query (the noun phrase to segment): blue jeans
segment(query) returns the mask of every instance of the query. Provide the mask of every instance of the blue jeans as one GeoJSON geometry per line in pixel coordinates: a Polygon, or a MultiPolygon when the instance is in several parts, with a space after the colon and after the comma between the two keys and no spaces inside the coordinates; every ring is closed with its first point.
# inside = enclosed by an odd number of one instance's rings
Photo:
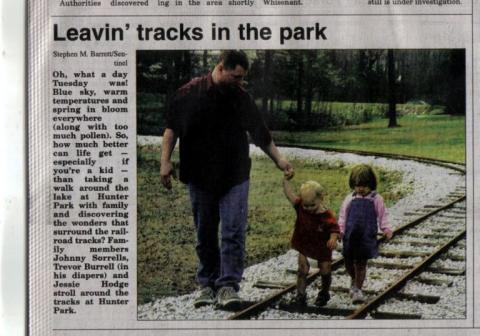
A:
{"type": "Polygon", "coordinates": [[[199,260],[197,275],[197,279],[201,287],[209,286],[215,289],[226,286],[234,287],[238,291],[244,268],[245,240],[247,222],[249,181],[248,180],[233,187],[225,193],[221,195],[203,190],[189,183],[189,189],[197,238],[196,250],[199,260]],[[220,245],[218,235],[220,223],[220,245]]]}

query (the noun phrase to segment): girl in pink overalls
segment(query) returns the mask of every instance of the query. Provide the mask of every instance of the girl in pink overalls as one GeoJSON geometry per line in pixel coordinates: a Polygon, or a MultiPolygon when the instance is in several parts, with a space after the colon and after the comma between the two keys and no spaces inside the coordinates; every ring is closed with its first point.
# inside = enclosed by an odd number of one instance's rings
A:
{"type": "Polygon", "coordinates": [[[377,186],[377,179],[371,167],[361,163],[353,168],[349,180],[349,185],[353,192],[346,197],[342,205],[338,222],[343,238],[343,253],[346,269],[351,278],[351,286],[350,293],[354,303],[362,303],[365,301],[364,296],[361,290],[366,276],[366,272],[367,260],[378,256],[377,237],[377,233],[379,229],[383,232],[387,240],[391,239],[392,235],[392,230],[388,222],[388,217],[383,198],[375,191],[377,186]]]}

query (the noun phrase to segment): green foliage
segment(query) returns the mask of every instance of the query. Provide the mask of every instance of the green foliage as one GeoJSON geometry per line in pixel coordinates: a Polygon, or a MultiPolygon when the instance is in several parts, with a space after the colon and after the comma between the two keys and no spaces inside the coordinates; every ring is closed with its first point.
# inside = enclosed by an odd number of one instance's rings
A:
{"type": "MultiPolygon", "coordinates": [[[[385,118],[388,108],[388,104],[376,103],[359,103],[337,102],[322,102],[314,101],[312,105],[312,112],[306,118],[307,129],[312,130],[334,128],[341,128],[347,126],[357,125],[379,119],[385,118]]],[[[291,130],[306,129],[295,122],[291,117],[296,112],[296,102],[289,100],[283,100],[276,105],[271,123],[271,128],[275,130],[291,130]]],[[[433,106],[424,102],[412,102],[404,104],[397,104],[397,115],[401,116],[413,114],[418,115],[445,114],[445,107],[441,106],[433,106]]]]}
{"type": "MultiPolygon", "coordinates": [[[[187,293],[196,287],[195,279],[197,259],[195,252],[195,233],[188,194],[185,186],[174,180],[173,190],[168,191],[160,185],[159,170],[160,146],[137,146],[137,208],[138,294],[139,303],[145,303],[160,297],[187,293]]],[[[282,185],[282,173],[276,169],[270,160],[263,156],[253,158],[250,189],[246,255],[246,264],[251,265],[288,251],[295,218],[295,213],[283,194],[282,185]]],[[[296,169],[296,177],[291,181],[296,191],[305,180],[315,180],[324,185],[328,193],[328,204],[337,214],[344,197],[349,193],[348,180],[349,168],[341,162],[326,163],[309,160],[293,160],[292,163],[296,169]]],[[[402,178],[401,173],[378,170],[379,182],[379,190],[389,206],[410,191],[400,187],[402,178]]]]}
{"type": "MultiPolygon", "coordinates": [[[[357,125],[385,117],[388,106],[387,104],[373,103],[322,102],[314,101],[312,104],[312,111],[307,117],[308,128],[312,130],[333,128],[337,129],[347,126],[357,125]]],[[[147,135],[161,135],[164,125],[164,118],[166,99],[165,95],[149,93],[137,93],[137,116],[138,134],[147,135]]],[[[273,130],[289,130],[294,131],[301,127],[291,117],[296,109],[296,102],[291,100],[283,100],[278,102],[275,106],[273,114],[270,119],[270,128],[273,130]]],[[[445,114],[445,106],[433,106],[423,101],[419,100],[397,105],[397,113],[399,116],[410,115],[430,115],[445,114]]],[[[260,106],[261,102],[257,99],[256,104],[260,106]]]]}
{"type": "Polygon", "coordinates": [[[166,99],[165,95],[149,93],[137,93],[137,130],[138,134],[147,135],[161,135],[164,125],[164,115],[166,99]]]}
{"type": "MultiPolygon", "coordinates": [[[[255,98],[270,127],[277,130],[310,130],[342,127],[367,122],[386,115],[386,104],[389,100],[387,74],[387,50],[314,50],[247,50],[251,65],[247,78],[247,89],[255,98]]],[[[465,49],[440,50],[427,49],[423,50],[395,50],[396,103],[398,115],[415,114],[465,114],[465,49]]],[[[148,50],[138,50],[137,55],[137,122],[139,134],[159,135],[162,130],[164,111],[175,90],[192,78],[210,72],[217,62],[218,50],[173,50],[168,51],[148,50]],[[162,105],[151,105],[141,97],[149,94],[152,101],[161,101],[162,105]]]]}
{"type": "Polygon", "coordinates": [[[409,102],[404,104],[397,104],[397,115],[435,115],[446,114],[446,110],[445,106],[431,105],[423,101],[417,101],[413,102],[409,102]]]}
{"type": "Polygon", "coordinates": [[[337,130],[325,130],[313,132],[274,132],[274,138],[277,143],[283,143],[293,145],[303,145],[367,151],[385,153],[392,153],[417,156],[459,162],[465,162],[465,117],[445,115],[410,115],[399,118],[400,127],[388,129],[386,120],[378,120],[337,130]]]}

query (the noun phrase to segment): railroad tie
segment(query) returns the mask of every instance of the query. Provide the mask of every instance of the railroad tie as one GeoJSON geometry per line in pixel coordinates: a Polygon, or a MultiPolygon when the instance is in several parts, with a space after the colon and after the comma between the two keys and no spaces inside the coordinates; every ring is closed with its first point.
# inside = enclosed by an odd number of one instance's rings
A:
{"type": "Polygon", "coordinates": [[[424,215],[428,213],[428,210],[424,211],[408,211],[403,213],[404,216],[420,216],[424,215]]]}
{"type": "Polygon", "coordinates": [[[431,253],[430,252],[412,251],[405,251],[407,250],[397,251],[382,250],[379,252],[382,257],[387,257],[396,258],[394,257],[400,258],[421,257],[425,257],[431,255],[431,253]]]}
{"type": "MultiPolygon", "coordinates": [[[[423,294],[403,292],[399,292],[395,294],[396,299],[403,300],[416,301],[421,303],[432,304],[436,304],[440,300],[440,296],[427,294],[423,294]]],[[[347,292],[348,294],[350,289],[346,287],[332,286],[331,289],[332,292],[342,293],[346,294],[347,292]]],[[[367,295],[372,296],[376,296],[380,292],[372,290],[365,289],[361,290],[367,295]]]]}
{"type": "Polygon", "coordinates": [[[440,300],[440,296],[411,293],[398,292],[395,296],[398,299],[403,300],[416,301],[421,303],[430,304],[435,304],[440,300]]]}
{"type": "Polygon", "coordinates": [[[382,262],[371,260],[369,260],[368,263],[369,266],[388,269],[409,269],[414,267],[414,265],[403,264],[397,263],[392,263],[382,262]]]}
{"type": "Polygon", "coordinates": [[[465,220],[466,216],[466,215],[464,212],[461,216],[461,214],[457,214],[453,213],[452,214],[446,213],[439,215],[442,217],[440,218],[455,219],[461,219],[465,220]]]}
{"type": "MultiPolygon", "coordinates": [[[[295,274],[295,276],[298,272],[298,270],[296,269],[287,269],[284,271],[288,274],[295,274]]],[[[314,273],[318,272],[318,268],[313,268],[312,266],[309,271],[308,275],[310,275],[314,273]]]]}
{"type": "Polygon", "coordinates": [[[436,209],[440,208],[444,206],[443,204],[434,204],[430,205],[425,205],[424,208],[431,209],[436,209]]]}
{"type": "Polygon", "coordinates": [[[458,230],[454,230],[454,228],[450,227],[451,228],[439,227],[434,227],[430,229],[432,230],[431,231],[435,233],[440,233],[441,235],[443,231],[444,232],[448,231],[449,234],[452,234],[452,231],[458,231],[453,234],[463,231],[464,228],[462,227],[456,229],[458,230]]]}
{"type": "Polygon", "coordinates": [[[465,255],[459,254],[446,254],[444,258],[441,259],[449,259],[453,261],[465,261],[465,255]]]}
{"type": "Polygon", "coordinates": [[[422,315],[420,314],[414,314],[402,313],[383,311],[376,311],[371,313],[371,316],[376,319],[400,319],[411,320],[422,319],[422,315]]]}
{"type": "Polygon", "coordinates": [[[268,289],[283,289],[292,285],[296,283],[292,282],[279,282],[271,281],[259,280],[252,286],[254,287],[268,289]]]}
{"type": "Polygon", "coordinates": [[[419,246],[423,247],[428,246],[434,247],[439,245],[442,243],[440,242],[423,241],[407,240],[391,240],[393,241],[389,241],[386,246],[391,245],[398,245],[407,244],[413,246],[419,246]]]}
{"type": "Polygon", "coordinates": [[[413,280],[424,284],[436,286],[444,286],[451,287],[453,283],[453,280],[441,279],[432,278],[424,275],[421,275],[414,278],[413,279],[413,280]]]}
{"type": "Polygon", "coordinates": [[[408,232],[407,231],[406,236],[408,236],[416,238],[425,238],[442,239],[447,238],[449,239],[453,237],[454,236],[449,234],[433,233],[426,233],[412,232],[408,232]]]}
{"type": "Polygon", "coordinates": [[[455,208],[451,208],[447,211],[449,212],[457,214],[465,214],[466,210],[466,208],[462,208],[454,207],[455,208]]]}
{"type": "Polygon", "coordinates": [[[354,308],[348,308],[326,307],[318,307],[313,305],[309,305],[302,306],[294,304],[290,304],[283,302],[278,305],[277,309],[285,311],[292,313],[307,314],[313,314],[331,316],[342,316],[342,317],[350,315],[354,312],[354,308]]]}
{"type": "Polygon", "coordinates": [[[465,268],[451,268],[433,267],[432,266],[428,268],[427,269],[428,272],[444,274],[449,275],[459,276],[464,275],[466,271],[465,268]]]}

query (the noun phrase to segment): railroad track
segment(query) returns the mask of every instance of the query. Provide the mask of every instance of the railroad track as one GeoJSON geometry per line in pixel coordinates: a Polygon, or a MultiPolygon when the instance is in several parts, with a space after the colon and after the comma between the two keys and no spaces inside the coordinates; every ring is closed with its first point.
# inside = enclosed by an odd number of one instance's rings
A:
{"type": "MultiPolygon", "coordinates": [[[[365,304],[358,306],[352,305],[348,293],[349,287],[335,285],[335,279],[339,277],[347,278],[343,265],[343,258],[338,258],[332,263],[333,283],[331,290],[334,296],[342,297],[343,302],[337,303],[334,308],[328,304],[324,307],[316,307],[312,305],[301,307],[289,304],[289,299],[284,299],[296,289],[295,283],[275,282],[258,280],[255,286],[262,288],[277,288],[278,290],[261,301],[249,305],[244,309],[232,315],[227,319],[248,319],[255,318],[267,309],[275,309],[298,314],[315,314],[350,319],[364,318],[369,314],[374,318],[420,319],[422,314],[416,313],[401,313],[378,309],[391,298],[421,302],[427,304],[435,304],[440,298],[436,296],[402,292],[401,289],[410,281],[416,281],[436,285],[449,285],[449,282],[431,276],[430,273],[452,275],[452,276],[465,274],[465,268],[449,268],[433,266],[435,262],[443,258],[450,260],[465,261],[464,256],[456,254],[448,254],[450,249],[465,239],[465,196],[456,197],[443,206],[428,206],[429,212],[423,213],[417,218],[396,229],[392,240],[386,243],[380,237],[380,258],[370,260],[368,270],[365,293],[367,297],[365,304]],[[373,276],[381,277],[392,280],[386,280],[384,288],[374,289],[368,289],[368,278],[373,276]]],[[[314,282],[319,275],[318,270],[310,273],[307,279],[310,290],[315,293],[319,290],[314,282]]],[[[294,269],[289,271],[294,274],[294,269]]]]}
{"type": "Polygon", "coordinates": [[[325,307],[315,307],[313,302],[320,285],[318,269],[313,268],[307,278],[309,284],[307,291],[309,305],[301,309],[290,303],[295,294],[296,252],[291,251],[246,269],[240,295],[246,300],[241,311],[225,311],[208,306],[197,309],[193,308],[194,293],[177,298],[173,297],[155,302],[143,308],[141,319],[155,320],[160,319],[178,320],[189,319],[215,320],[222,319],[240,320],[255,319],[301,319],[305,320],[320,319],[358,319],[363,317],[378,319],[425,319],[439,318],[436,313],[440,311],[440,318],[461,318],[465,312],[465,282],[466,262],[465,258],[466,242],[465,238],[466,218],[465,180],[452,175],[465,175],[465,166],[457,163],[405,156],[338,150],[300,146],[304,149],[315,149],[415,161],[451,169],[452,178],[460,182],[456,188],[442,199],[429,197],[429,203],[420,202],[416,208],[409,203],[401,208],[410,209],[395,213],[396,230],[393,239],[389,242],[380,241],[380,256],[369,261],[367,278],[363,290],[368,300],[362,305],[353,305],[349,296],[350,279],[345,271],[340,252],[335,250],[332,266],[333,280],[331,290],[332,298],[325,307]],[[441,298],[443,292],[448,293],[449,302],[441,298]]]}
{"type": "MultiPolygon", "coordinates": [[[[411,309],[407,312],[389,311],[389,302],[398,300],[412,302],[412,307],[424,304],[435,304],[440,300],[440,296],[405,290],[406,285],[414,283],[442,286],[449,286],[452,281],[444,277],[464,276],[465,271],[466,204],[465,187],[458,188],[436,204],[430,204],[421,209],[404,214],[408,221],[395,229],[393,239],[387,243],[380,236],[379,243],[380,258],[369,260],[367,279],[364,286],[367,301],[361,305],[353,305],[349,294],[349,278],[346,274],[342,257],[333,260],[332,265],[333,282],[331,290],[332,298],[337,298],[332,305],[332,299],[325,307],[317,307],[312,304],[302,307],[291,304],[291,300],[296,289],[295,281],[287,282],[280,282],[258,279],[254,286],[274,291],[258,302],[247,302],[241,310],[228,317],[230,320],[253,319],[262,318],[262,313],[270,314],[274,311],[297,314],[297,318],[303,314],[309,319],[316,315],[320,318],[358,319],[368,317],[376,319],[422,319],[421,309],[411,309]],[[379,277],[386,279],[380,288],[368,288],[368,278],[379,277]],[[459,262],[461,266],[451,267],[442,266],[442,260],[449,262],[459,262]],[[464,252],[453,253],[456,249],[464,252]]],[[[439,162],[427,159],[401,156],[400,158],[418,161],[452,169],[461,174],[465,174],[465,169],[463,165],[445,161],[439,162]]],[[[320,284],[316,281],[320,273],[315,269],[307,278],[310,300],[318,292],[320,284]]],[[[389,157],[399,157],[378,153],[365,153],[357,151],[353,153],[389,157]]],[[[296,270],[290,269],[290,273],[294,274],[296,270]]]]}
{"type": "Polygon", "coordinates": [[[409,155],[393,154],[387,153],[375,152],[356,150],[350,150],[333,148],[317,146],[299,145],[284,144],[280,142],[275,144],[280,147],[293,148],[297,148],[311,150],[320,150],[329,152],[344,153],[356,154],[364,156],[369,156],[387,158],[391,158],[397,160],[404,160],[413,161],[430,164],[454,170],[462,174],[465,174],[465,164],[460,163],[446,160],[441,160],[409,155]]]}

